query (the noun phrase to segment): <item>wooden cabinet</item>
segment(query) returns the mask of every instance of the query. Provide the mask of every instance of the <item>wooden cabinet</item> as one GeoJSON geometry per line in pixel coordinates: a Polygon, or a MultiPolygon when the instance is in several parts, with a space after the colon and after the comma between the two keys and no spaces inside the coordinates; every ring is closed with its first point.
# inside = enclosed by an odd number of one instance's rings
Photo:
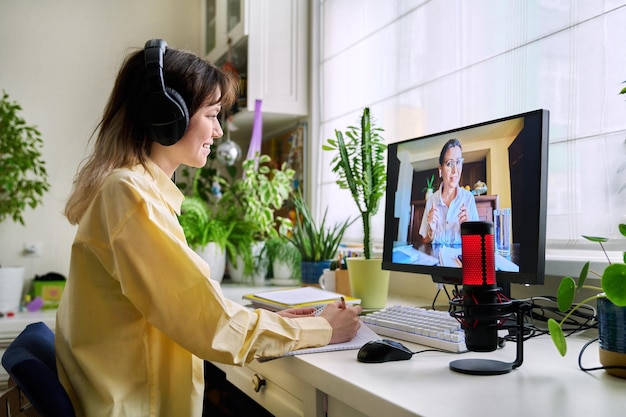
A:
{"type": "MultiPolygon", "coordinates": [[[[426,200],[417,200],[411,202],[411,219],[409,227],[408,240],[414,244],[422,243],[422,238],[419,232],[420,227],[425,208],[426,200]]],[[[479,220],[484,221],[493,222],[493,210],[499,208],[499,200],[497,195],[483,195],[475,197],[479,220]]]]}

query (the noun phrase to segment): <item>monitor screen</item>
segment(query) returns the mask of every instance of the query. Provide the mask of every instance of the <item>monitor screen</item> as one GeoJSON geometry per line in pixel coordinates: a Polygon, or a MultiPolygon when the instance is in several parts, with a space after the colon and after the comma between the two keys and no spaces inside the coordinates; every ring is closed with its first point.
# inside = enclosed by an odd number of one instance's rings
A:
{"type": "Polygon", "coordinates": [[[547,164],[549,113],[546,109],[526,113],[393,143],[388,146],[387,180],[383,264],[384,269],[432,275],[434,282],[462,284],[460,223],[467,221],[487,221],[494,225],[496,275],[497,283],[503,286],[511,283],[542,284],[544,279],[545,247],[545,229],[547,197],[547,164]]]}

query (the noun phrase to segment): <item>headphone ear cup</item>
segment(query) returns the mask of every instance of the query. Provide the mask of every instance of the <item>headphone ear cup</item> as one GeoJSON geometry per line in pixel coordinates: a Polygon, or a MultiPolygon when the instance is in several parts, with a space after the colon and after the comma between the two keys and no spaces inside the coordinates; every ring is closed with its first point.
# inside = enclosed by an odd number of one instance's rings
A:
{"type": "Polygon", "coordinates": [[[166,87],[164,92],[160,92],[152,93],[148,104],[146,118],[148,122],[148,130],[151,139],[165,146],[169,146],[174,144],[183,136],[187,129],[189,121],[189,113],[185,102],[181,95],[174,89],[166,87]]]}

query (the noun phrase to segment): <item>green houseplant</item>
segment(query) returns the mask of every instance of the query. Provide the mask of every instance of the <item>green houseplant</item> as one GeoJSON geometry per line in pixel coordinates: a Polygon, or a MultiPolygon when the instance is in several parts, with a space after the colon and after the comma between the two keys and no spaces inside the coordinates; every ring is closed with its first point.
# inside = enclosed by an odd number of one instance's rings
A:
{"type": "Polygon", "coordinates": [[[296,193],[292,200],[296,214],[294,226],[292,232],[287,238],[297,249],[301,258],[301,265],[302,283],[307,284],[317,284],[319,277],[322,273],[324,268],[329,268],[330,263],[336,254],[346,229],[357,219],[349,219],[331,226],[327,224],[327,215],[328,209],[326,209],[320,223],[317,223],[310,209],[301,193],[296,193]]]}
{"type": "MultiPolygon", "coordinates": [[[[7,92],[3,90],[0,100],[0,222],[9,219],[22,225],[26,224],[22,215],[28,207],[35,208],[42,203],[42,196],[49,188],[48,176],[41,151],[43,144],[41,133],[36,127],[28,124],[20,114],[21,106],[16,102],[11,100],[7,92]]],[[[4,266],[0,264],[0,292],[6,302],[0,303],[0,312],[17,311],[21,300],[24,276],[24,266],[4,266]]]]}
{"type": "MultiPolygon", "coordinates": [[[[551,337],[555,346],[561,355],[565,356],[567,349],[566,340],[562,328],[563,323],[582,305],[595,299],[600,303],[606,300],[618,307],[626,307],[626,252],[623,253],[622,263],[611,263],[603,244],[608,239],[602,237],[582,236],[587,240],[599,243],[608,260],[609,264],[600,274],[589,270],[590,262],[584,264],[577,282],[569,276],[563,278],[557,291],[557,302],[559,310],[567,313],[559,323],[553,317],[547,321],[551,337]],[[583,289],[591,289],[600,293],[589,297],[572,307],[576,293],[583,289]],[[600,277],[601,281],[601,287],[585,285],[589,271],[600,277]]],[[[619,224],[619,232],[626,237],[626,224],[619,224]]],[[[626,342],[626,338],[622,342],[626,342]]]]}
{"type": "Polygon", "coordinates": [[[300,278],[301,256],[298,248],[283,235],[279,235],[271,238],[265,242],[265,250],[272,266],[272,276],[275,282],[290,280],[294,281],[300,278]]]}
{"type": "Polygon", "coordinates": [[[41,204],[43,193],[49,190],[48,176],[40,148],[44,145],[40,131],[35,127],[29,124],[18,114],[22,109],[18,103],[12,101],[4,90],[0,102],[0,222],[8,218],[14,221],[24,225],[23,212],[28,207],[34,208],[41,204]]]}
{"type": "Polygon", "coordinates": [[[434,190],[434,181],[435,177],[434,174],[429,178],[427,178],[426,182],[426,186],[420,191],[425,194],[425,200],[427,200],[432,194],[434,190]]]}
{"type": "Polygon", "coordinates": [[[295,175],[295,171],[288,167],[286,163],[277,168],[271,166],[271,158],[267,155],[257,155],[257,157],[247,159],[242,162],[242,176],[233,180],[229,183],[223,183],[222,196],[219,201],[219,207],[227,220],[236,223],[229,237],[229,241],[237,250],[239,256],[234,258],[229,257],[231,278],[235,275],[235,280],[244,279],[254,274],[259,282],[264,278],[268,265],[267,257],[263,249],[264,243],[271,238],[289,233],[292,226],[290,219],[275,214],[284,204],[291,194],[293,179],[295,175]],[[242,264],[236,259],[240,257],[242,264]],[[241,271],[243,276],[237,276],[241,271]]]}
{"type": "Polygon", "coordinates": [[[338,175],[337,183],[340,188],[349,190],[360,213],[363,226],[363,244],[364,258],[372,259],[371,217],[378,212],[380,202],[385,190],[386,182],[386,167],[384,162],[386,147],[383,139],[379,134],[383,129],[374,126],[370,116],[370,109],[366,107],[363,111],[359,127],[349,126],[345,134],[335,129],[335,139],[328,139],[326,144],[322,146],[323,150],[337,152],[331,163],[333,172],[338,175]]]}
{"type": "Polygon", "coordinates": [[[188,196],[182,203],[179,219],[189,246],[197,252],[211,267],[211,277],[219,282],[224,278],[227,252],[230,256],[234,256],[236,252],[234,247],[229,241],[229,237],[233,230],[235,223],[228,222],[223,219],[216,216],[209,206],[206,201],[197,196],[188,196]]]}
{"type": "Polygon", "coordinates": [[[386,167],[384,161],[386,146],[383,139],[380,135],[382,129],[374,126],[370,114],[370,109],[366,107],[362,113],[359,127],[349,126],[345,134],[335,129],[335,138],[327,140],[322,150],[337,152],[331,163],[333,172],[338,175],[337,183],[340,188],[349,190],[360,213],[363,227],[363,258],[348,258],[347,262],[351,292],[353,296],[361,299],[361,305],[365,308],[382,308],[386,306],[389,280],[389,271],[382,270],[382,260],[373,258],[372,249],[371,222],[372,216],[377,213],[386,185],[386,167]]]}

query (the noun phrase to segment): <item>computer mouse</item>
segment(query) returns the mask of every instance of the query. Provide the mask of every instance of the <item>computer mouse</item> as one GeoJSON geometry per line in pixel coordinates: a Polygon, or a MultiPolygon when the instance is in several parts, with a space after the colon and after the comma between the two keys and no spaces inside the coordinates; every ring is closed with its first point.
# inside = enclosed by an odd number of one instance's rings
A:
{"type": "Polygon", "coordinates": [[[381,339],[368,342],[361,347],[357,355],[357,360],[361,362],[370,363],[378,363],[411,359],[413,354],[407,347],[396,341],[385,339],[381,339]]]}

